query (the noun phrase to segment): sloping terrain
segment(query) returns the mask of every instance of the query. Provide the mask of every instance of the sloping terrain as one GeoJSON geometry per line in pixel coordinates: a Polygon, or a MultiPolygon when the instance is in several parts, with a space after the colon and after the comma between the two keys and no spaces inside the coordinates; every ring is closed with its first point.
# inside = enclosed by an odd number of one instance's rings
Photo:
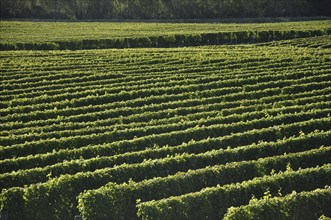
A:
{"type": "Polygon", "coordinates": [[[320,36],[331,34],[331,20],[321,20],[319,21],[275,22],[273,23],[246,23],[242,24],[232,23],[228,24],[220,23],[160,23],[150,22],[146,23],[142,22],[52,22],[4,21],[0,21],[1,32],[0,39],[0,50],[68,50],[123,48],[157,48],[172,47],[237,44],[242,43],[256,43],[320,36]]]}
{"type": "Polygon", "coordinates": [[[174,48],[149,48],[65,51],[1,51],[0,132],[0,153],[1,219],[71,219],[80,213],[85,219],[206,219],[238,219],[249,212],[254,220],[259,216],[269,216],[258,210],[273,210],[273,204],[283,204],[282,214],[299,218],[296,214],[302,203],[313,210],[306,217],[317,218],[324,214],[331,217],[331,208],[327,205],[331,195],[331,179],[331,71],[330,36],[321,36],[295,40],[282,41],[265,44],[210,46],[174,48]],[[299,196],[293,196],[292,191],[296,191],[299,196]]]}

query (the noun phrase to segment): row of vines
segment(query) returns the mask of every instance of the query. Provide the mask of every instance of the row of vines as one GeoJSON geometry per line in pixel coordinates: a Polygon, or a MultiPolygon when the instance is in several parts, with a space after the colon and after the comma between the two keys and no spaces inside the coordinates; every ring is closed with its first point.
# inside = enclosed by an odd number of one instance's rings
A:
{"type": "MultiPolygon", "coordinates": [[[[73,219],[75,215],[82,215],[84,219],[241,219],[263,219],[276,216],[280,219],[316,219],[323,215],[330,216],[331,187],[331,56],[326,46],[331,44],[329,36],[307,37],[305,42],[297,39],[254,45],[233,45],[160,49],[129,49],[62,51],[2,51],[0,63],[1,68],[0,111],[0,219],[73,219]]],[[[242,40],[251,40],[250,34],[243,34],[242,40]]],[[[303,36],[321,35],[315,33],[303,36]]]]}

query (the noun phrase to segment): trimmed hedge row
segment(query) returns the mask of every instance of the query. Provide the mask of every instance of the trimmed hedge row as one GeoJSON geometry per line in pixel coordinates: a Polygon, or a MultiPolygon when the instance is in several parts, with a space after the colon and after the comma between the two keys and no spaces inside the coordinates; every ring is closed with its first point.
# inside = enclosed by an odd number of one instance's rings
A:
{"type": "MultiPolygon", "coordinates": [[[[126,124],[120,122],[120,118],[112,118],[104,120],[99,120],[95,122],[90,122],[84,123],[84,126],[76,126],[75,130],[71,129],[67,124],[48,126],[54,128],[54,127],[58,128],[44,133],[32,133],[26,134],[31,130],[37,131],[37,128],[33,128],[27,127],[24,129],[25,133],[19,134],[15,134],[15,138],[8,135],[14,135],[14,132],[0,132],[0,145],[4,146],[6,145],[21,144],[25,142],[29,142],[42,139],[46,141],[51,138],[64,138],[84,135],[95,134],[112,131],[122,132],[124,129],[130,133],[134,133],[137,137],[143,134],[149,134],[146,131],[142,132],[135,128],[145,126],[144,130],[150,130],[154,125],[167,123],[168,124],[180,123],[187,124],[189,120],[190,122],[187,128],[194,125],[203,124],[207,116],[211,121],[220,116],[221,114],[217,108],[217,104],[213,104],[214,110],[208,110],[212,106],[207,106],[205,112],[200,108],[195,108],[201,111],[196,112],[192,111],[185,115],[178,115],[178,111],[170,110],[166,111],[162,114],[158,114],[155,112],[147,113],[145,117],[154,119],[151,121],[135,122],[126,124]],[[99,127],[92,130],[92,129],[86,126],[99,127]]],[[[288,106],[280,108],[274,108],[269,110],[267,109],[266,105],[244,106],[226,109],[230,112],[230,115],[222,116],[228,120],[224,120],[222,123],[227,123],[238,122],[235,116],[237,114],[252,114],[252,118],[258,117],[259,113],[252,113],[257,110],[261,113],[261,107],[266,109],[262,112],[267,115],[274,116],[280,113],[279,109],[285,114],[290,113],[304,111],[310,111],[314,109],[319,109],[326,108],[331,105],[331,101],[324,102],[320,102],[316,98],[313,104],[308,102],[303,106],[293,104],[293,106],[288,106]]],[[[123,138],[119,137],[112,137],[116,140],[123,140],[130,135],[123,134],[123,138]]],[[[47,128],[43,127],[41,131],[46,132],[47,128]]],[[[161,128],[160,131],[155,131],[155,134],[163,132],[161,128]]],[[[172,128],[176,131],[176,126],[172,128]]]]}
{"type": "MultiPolygon", "coordinates": [[[[219,163],[218,158],[215,162],[209,155],[185,155],[149,161],[137,164],[125,164],[92,172],[78,173],[74,175],[63,175],[57,178],[53,178],[45,183],[31,185],[27,188],[20,188],[24,193],[24,198],[18,200],[13,204],[9,204],[2,207],[10,213],[17,213],[23,216],[29,215],[24,211],[30,210],[40,210],[35,214],[37,219],[42,219],[47,216],[54,216],[59,215],[59,219],[65,219],[78,213],[76,196],[85,190],[98,188],[109,182],[116,182],[120,183],[125,182],[132,178],[135,181],[140,181],[158,176],[166,176],[170,174],[174,174],[179,171],[186,171],[189,169],[196,169],[206,165],[209,160],[212,164],[219,163]],[[30,208],[25,210],[21,209],[17,209],[17,206],[22,206],[25,202],[29,203],[30,208]],[[200,156],[201,164],[196,162],[200,156]],[[189,156],[193,158],[188,160],[189,156]]],[[[305,122],[311,130],[322,127],[323,122],[319,120],[313,120],[309,122],[305,122]]],[[[269,135],[278,140],[277,132],[280,132],[276,126],[269,135]]],[[[251,140],[242,135],[232,141],[239,141],[240,143],[251,140]]],[[[12,194],[12,188],[3,192],[2,197],[6,198],[7,193],[12,194]]],[[[293,126],[285,126],[293,129],[297,132],[301,130],[306,131],[300,127],[294,129],[293,126]]],[[[202,146],[207,147],[205,143],[201,143],[194,147],[201,149],[202,146]]],[[[2,204],[8,204],[4,200],[2,204]]],[[[260,156],[253,152],[256,157],[260,156]]],[[[327,123],[330,124],[329,118],[327,123]]],[[[249,154],[252,152],[246,152],[249,154]]]]}
{"type": "MultiPolygon", "coordinates": [[[[109,182],[123,182],[127,181],[131,178],[134,180],[139,181],[157,176],[165,176],[169,174],[173,174],[179,171],[184,171],[195,167],[200,169],[197,159],[202,158],[201,162],[205,167],[208,161],[212,164],[219,163],[219,159],[211,157],[208,155],[193,155],[171,158],[166,158],[162,160],[152,161],[147,161],[141,164],[123,165],[92,172],[78,173],[74,175],[64,175],[58,178],[54,178],[43,184],[31,185],[28,190],[36,193],[32,199],[36,205],[39,204],[46,211],[42,215],[61,213],[63,214],[62,219],[66,216],[71,216],[78,213],[76,209],[77,200],[75,199],[78,194],[86,189],[92,189],[100,187],[109,182]],[[188,157],[193,157],[189,161],[188,157]]],[[[306,132],[307,129],[312,130],[320,128],[330,128],[330,119],[318,119],[299,123],[273,127],[266,132],[255,137],[256,141],[261,140],[261,136],[265,138],[276,139],[296,133],[300,131],[306,132]]],[[[252,143],[254,137],[257,131],[250,131],[248,135],[240,134],[233,138],[222,140],[224,147],[231,145],[232,142],[243,144],[247,142],[252,143]]],[[[207,141],[199,143],[192,143],[194,149],[211,148],[215,145],[207,140],[207,141]]],[[[254,152],[248,151],[246,156],[253,154],[255,158],[262,154],[254,152]]],[[[325,137],[328,141],[329,139],[327,135],[322,138],[321,144],[324,144],[325,137]]],[[[14,212],[16,204],[8,208],[14,212]]],[[[241,157],[247,153],[240,153],[241,157]]],[[[220,155],[222,158],[222,151],[220,155]]],[[[235,159],[237,157],[233,155],[235,159]]]]}
{"type": "MultiPolygon", "coordinates": [[[[103,72],[95,75],[95,70],[89,68],[88,64],[71,64],[69,68],[74,66],[80,69],[71,74],[66,75],[57,73],[56,75],[46,76],[40,74],[26,78],[24,72],[9,80],[3,80],[4,84],[3,87],[7,90],[0,91],[0,97],[3,101],[11,99],[11,97],[20,98],[30,98],[28,94],[40,96],[47,94],[48,96],[70,94],[68,98],[75,97],[74,91],[82,91],[99,89],[97,93],[104,94],[99,90],[103,87],[107,92],[116,91],[112,93],[118,93],[124,89],[133,90],[132,88],[150,85],[157,83],[163,84],[171,82],[178,85],[187,84],[198,79],[205,80],[207,75],[212,82],[214,78],[220,78],[217,74],[219,70],[222,70],[222,80],[227,81],[233,79],[239,79],[257,77],[283,79],[298,79],[306,76],[319,75],[327,72],[328,68],[327,64],[317,63],[315,59],[304,63],[299,63],[294,60],[285,60],[280,58],[281,55],[268,57],[261,57],[253,59],[246,58],[236,62],[232,61],[220,64],[221,57],[210,57],[209,60],[195,60],[196,53],[192,53],[192,60],[184,65],[184,61],[174,61],[165,64],[159,63],[149,65],[143,64],[143,68],[139,68],[139,61],[135,60],[136,65],[132,65],[126,69],[126,74],[107,74],[103,72]],[[274,74],[270,74],[270,69],[265,65],[272,65],[272,69],[274,74]],[[113,89],[104,86],[109,84],[115,85],[113,89]],[[261,68],[254,68],[255,65],[264,66],[261,68]],[[153,74],[155,78],[151,79],[149,74],[153,74]],[[183,77],[183,73],[191,73],[183,77]],[[162,64],[162,69],[158,68],[162,64]],[[287,74],[290,78],[285,78],[287,74]],[[291,65],[291,69],[287,68],[291,65]],[[80,73],[84,70],[84,74],[80,73]],[[244,72],[241,70],[245,68],[244,72]]],[[[124,70],[119,65],[113,64],[103,64],[102,68],[110,68],[115,72],[124,70]]],[[[182,57],[178,56],[170,59],[179,59],[182,57]]],[[[15,102],[9,105],[14,108],[15,102]]],[[[40,72],[45,74],[46,69],[40,72]]],[[[59,68],[62,73],[60,66],[52,68],[59,68]]],[[[157,62],[167,62],[164,60],[157,62]]],[[[153,61],[144,61],[150,63],[153,61]]],[[[48,67],[39,67],[43,69],[48,67]]],[[[118,57],[113,58],[118,60],[118,57]]],[[[63,59],[64,63],[67,60],[63,59]]],[[[233,59],[238,60],[238,58],[233,59]]]]}
{"type": "MultiPolygon", "coordinates": [[[[292,123],[312,119],[319,119],[325,117],[331,113],[330,107],[325,109],[316,109],[310,112],[301,112],[297,114],[293,113],[275,116],[270,118],[264,117],[264,114],[256,119],[249,114],[241,116],[246,122],[242,121],[230,124],[217,124],[222,122],[222,118],[217,118],[213,121],[206,120],[205,124],[198,125],[194,127],[187,128],[186,130],[172,131],[165,133],[161,133],[156,135],[152,134],[134,139],[109,143],[108,155],[113,155],[123,153],[130,151],[137,151],[147,148],[151,148],[156,144],[160,146],[169,145],[176,145],[192,139],[200,140],[208,137],[217,137],[221,134],[226,135],[232,132],[234,133],[246,131],[252,129],[257,129],[277,125],[284,123],[292,123]]],[[[101,134],[91,135],[86,135],[81,137],[65,138],[57,140],[39,141],[18,145],[0,148],[0,159],[5,159],[17,156],[26,156],[30,154],[34,154],[45,153],[61,149],[71,149],[75,147],[85,146],[89,143],[101,144],[111,142],[112,140],[110,135],[122,134],[122,132],[106,132],[101,134]]],[[[165,125],[166,132],[170,130],[165,125]]],[[[159,129],[156,125],[153,129],[159,129]]]]}
{"type": "Polygon", "coordinates": [[[324,215],[331,216],[331,188],[329,187],[323,189],[317,189],[313,191],[308,192],[304,192],[298,193],[294,192],[290,194],[283,197],[265,198],[260,200],[254,199],[250,201],[248,205],[234,208],[230,208],[224,218],[224,220],[240,220],[245,219],[249,220],[262,219],[269,219],[286,220],[290,219],[294,220],[311,219],[320,219],[319,216],[324,215]]]}
{"type": "MultiPolygon", "coordinates": [[[[257,106],[249,108],[230,108],[226,110],[231,113],[228,115],[224,115],[218,112],[201,112],[185,116],[174,116],[170,119],[171,113],[177,115],[179,111],[173,112],[170,111],[163,114],[165,119],[160,120],[161,123],[154,123],[159,121],[157,120],[153,121],[153,123],[135,123],[127,125],[120,124],[122,125],[115,126],[110,123],[105,126],[98,126],[98,129],[91,130],[91,128],[71,130],[67,130],[40,134],[22,135],[16,135],[14,140],[12,136],[4,137],[0,137],[0,144],[4,147],[19,148],[28,145],[37,149],[40,145],[47,146],[51,142],[54,149],[58,149],[60,145],[67,146],[70,144],[76,148],[90,144],[101,144],[106,139],[99,139],[99,136],[103,134],[107,134],[107,142],[113,141],[112,142],[141,137],[153,134],[157,135],[162,133],[188,129],[197,126],[209,126],[215,124],[227,124],[236,123],[242,121],[246,121],[263,118],[267,115],[272,116],[276,116],[281,113],[286,114],[305,111],[319,111],[323,109],[327,109],[330,105],[330,102],[317,102],[317,99],[315,103],[298,106],[290,106],[261,111],[257,106]],[[165,123],[166,121],[167,125],[159,125],[165,123]],[[57,138],[57,140],[50,140],[53,138],[57,138]],[[182,119],[187,119],[179,123],[182,119]],[[37,140],[43,140],[38,142],[37,140]]],[[[92,127],[96,127],[93,123],[92,127]]],[[[67,125],[63,125],[64,129],[67,125]]]]}
{"type": "MultiPolygon", "coordinates": [[[[66,163],[67,166],[72,168],[69,173],[96,169],[123,163],[138,163],[142,161],[146,158],[160,158],[168,155],[173,155],[186,152],[193,153],[202,153],[211,150],[219,150],[228,146],[235,147],[242,145],[248,145],[260,141],[275,141],[279,138],[289,137],[297,135],[300,131],[305,133],[307,140],[306,144],[310,143],[310,133],[317,129],[331,129],[330,119],[326,118],[312,121],[307,121],[253,130],[224,136],[223,137],[203,139],[204,140],[185,143],[177,146],[165,146],[161,148],[153,149],[145,149],[141,151],[130,152],[110,157],[107,152],[108,147],[102,146],[92,148],[76,149],[75,151],[69,150],[65,150],[55,153],[37,155],[33,157],[25,157],[17,159],[10,159],[4,160],[0,163],[2,172],[7,172],[11,170],[26,169],[32,167],[39,167],[48,166],[43,168],[38,168],[32,172],[43,172],[50,171],[46,174],[52,173],[51,176],[57,176],[66,172],[64,168],[57,165],[49,166],[46,165],[57,163],[61,163],[65,160],[77,160],[66,163]],[[83,155],[85,158],[98,157],[86,160],[83,164],[79,158],[83,155]]],[[[316,135],[312,134],[316,141],[328,139],[330,134],[328,132],[319,134],[317,131],[316,135]]],[[[26,177],[33,176],[33,181],[43,181],[46,177],[46,175],[39,179],[31,173],[26,177]]],[[[18,175],[25,171],[20,171],[16,174],[18,175]]],[[[307,145],[301,144],[302,147],[307,145]]],[[[7,178],[5,174],[3,177],[7,178]]]]}
{"type": "MultiPolygon", "coordinates": [[[[45,182],[50,178],[54,178],[64,174],[74,174],[80,172],[87,172],[114,166],[117,164],[131,164],[144,162],[146,158],[154,159],[163,158],[180,154],[187,159],[187,163],[195,160],[197,164],[214,165],[221,162],[223,163],[235,161],[257,159],[257,156],[264,157],[272,155],[278,155],[287,152],[293,152],[315,148],[328,143],[328,140],[331,139],[331,131],[323,132],[315,131],[296,138],[291,137],[282,141],[275,140],[276,132],[271,132],[266,129],[259,132],[255,132],[236,134],[222,138],[212,139],[211,138],[200,141],[191,142],[174,147],[164,147],[156,149],[148,149],[143,151],[131,152],[120,155],[101,157],[84,160],[78,160],[60,163],[42,168],[38,167],[33,169],[17,171],[0,175],[0,188],[8,188],[16,186],[22,186],[40,182],[45,182]],[[275,141],[277,142],[263,142],[256,144],[251,144],[261,140],[268,141],[275,141]],[[222,149],[229,145],[235,147],[232,149],[226,150],[222,149]],[[235,146],[240,144],[243,145],[250,145],[245,148],[235,146]],[[184,153],[197,153],[199,154],[186,155],[184,153]],[[243,141],[239,136],[245,137],[243,141]],[[298,149],[297,145],[301,146],[298,149]]],[[[307,128],[298,126],[300,127],[292,130],[288,135],[295,135],[297,130],[309,132],[309,125],[307,128]]],[[[282,138],[281,134],[278,138],[282,138]]]]}
{"type": "MultiPolygon", "coordinates": [[[[314,72],[310,69],[300,70],[297,69],[286,73],[272,74],[266,71],[262,72],[260,71],[258,76],[255,72],[250,75],[243,75],[233,79],[229,79],[228,76],[198,76],[194,79],[189,79],[189,86],[187,81],[178,79],[175,83],[171,82],[166,82],[155,87],[155,82],[149,82],[145,85],[143,85],[144,81],[140,81],[140,85],[131,87],[127,85],[122,85],[118,86],[114,85],[110,88],[88,89],[74,93],[67,93],[56,95],[41,96],[34,98],[18,98],[15,95],[15,99],[8,103],[7,100],[1,101],[1,105],[6,105],[11,108],[25,106],[33,106],[63,101],[67,99],[69,100],[82,101],[87,98],[90,94],[100,94],[99,96],[107,94],[109,99],[113,101],[119,101],[111,97],[115,95],[125,96],[119,99],[124,101],[126,96],[130,100],[138,97],[134,96],[138,93],[143,97],[147,97],[152,95],[157,96],[164,94],[180,94],[186,92],[198,91],[206,89],[217,89],[221,88],[226,89],[230,92],[242,91],[237,88],[244,86],[247,91],[254,91],[258,89],[267,88],[283,87],[290,86],[294,84],[301,84],[313,82],[321,82],[330,80],[330,78],[328,70],[319,70],[314,72]],[[236,87],[235,91],[229,90],[236,87]],[[123,92],[125,89],[126,93],[123,92]]],[[[42,79],[34,79],[38,81],[42,79]]]]}
{"type": "MultiPolygon", "coordinates": [[[[127,103],[134,106],[127,106],[125,102],[115,102],[111,104],[106,104],[102,103],[98,105],[92,105],[80,107],[59,109],[53,109],[58,107],[61,108],[63,107],[54,105],[52,109],[48,110],[38,110],[34,112],[15,114],[3,118],[2,121],[17,121],[14,123],[8,123],[1,126],[4,130],[11,129],[15,129],[25,127],[52,125],[60,122],[80,122],[100,120],[112,118],[126,118],[141,113],[163,111],[168,107],[179,112],[183,112],[182,108],[194,105],[215,105],[218,103],[219,109],[232,108],[239,105],[250,105],[263,103],[268,104],[281,101],[285,103],[291,99],[296,99],[300,98],[300,103],[306,104],[301,101],[302,97],[311,98],[306,96],[314,96],[321,95],[322,100],[329,96],[331,83],[326,82],[322,83],[314,83],[304,84],[296,94],[293,94],[295,87],[294,85],[288,87],[267,89],[252,91],[242,91],[234,93],[226,94],[223,89],[216,89],[200,92],[190,92],[179,95],[173,95],[151,96],[144,99],[140,98],[136,100],[129,100],[127,103]]],[[[67,101],[63,104],[72,105],[72,102],[67,101]]],[[[191,112],[187,110],[185,114],[191,112]]]]}
{"type": "Polygon", "coordinates": [[[188,46],[213,45],[247,43],[252,43],[267,42],[277,40],[281,40],[326,35],[331,33],[331,29],[326,30],[300,31],[253,31],[231,32],[206,33],[200,34],[186,34],[180,35],[158,36],[130,38],[99,39],[95,40],[64,41],[58,42],[36,43],[0,43],[0,50],[67,50],[97,49],[116,48],[130,48],[153,47],[179,47],[188,46]]]}
{"type": "Polygon", "coordinates": [[[196,112],[202,112],[205,108],[207,111],[214,110],[221,110],[221,114],[226,115],[232,114],[227,109],[237,108],[241,106],[246,107],[255,107],[260,110],[277,107],[290,106],[294,104],[299,105],[303,105],[314,102],[329,101],[330,97],[331,87],[318,90],[308,91],[302,93],[292,94],[284,94],[264,97],[257,95],[263,94],[267,94],[267,91],[261,91],[255,94],[260,99],[253,99],[253,95],[249,97],[243,96],[243,100],[228,101],[224,103],[224,97],[215,96],[204,98],[197,98],[185,100],[173,101],[167,100],[167,103],[156,104],[149,106],[150,103],[160,101],[161,97],[156,100],[154,98],[149,98],[147,103],[141,99],[128,102],[130,106],[120,103],[115,103],[96,106],[91,106],[80,108],[76,108],[68,110],[47,110],[53,112],[58,115],[67,117],[59,119],[51,119],[34,121],[9,123],[0,125],[0,128],[4,131],[1,133],[11,132],[24,134],[28,133],[32,126],[37,131],[52,131],[55,125],[57,128],[61,122],[65,123],[70,129],[76,129],[94,124],[97,120],[100,126],[118,124],[122,123],[127,124],[135,122],[148,122],[153,116],[156,119],[166,118],[170,110],[172,115],[176,114],[183,116],[196,112]],[[139,112],[133,114],[133,110],[139,112]],[[124,110],[129,109],[131,110],[128,112],[124,110]],[[111,119],[107,118],[111,114],[111,119]],[[116,108],[114,111],[110,108],[116,108]],[[122,117],[124,113],[126,117],[122,117]],[[145,112],[141,115],[140,112],[145,112]]]}
{"type": "Polygon", "coordinates": [[[132,219],[137,218],[136,213],[136,200],[145,201],[156,200],[176,195],[180,195],[201,190],[202,188],[214,186],[218,184],[222,185],[236,182],[240,182],[269,174],[272,170],[276,172],[283,170],[290,164],[292,169],[305,168],[314,167],[314,166],[331,162],[331,147],[327,147],[316,150],[265,158],[253,161],[236,162],[224,165],[218,165],[213,167],[209,167],[198,170],[190,171],[163,178],[158,178],[140,182],[139,183],[129,182],[129,184],[107,184],[106,186],[96,190],[90,190],[79,195],[78,202],[78,208],[82,215],[86,219],[132,219]]]}
{"type": "Polygon", "coordinates": [[[198,192],[186,194],[181,196],[176,196],[161,200],[144,202],[137,205],[138,211],[138,216],[144,220],[159,219],[159,220],[178,219],[219,219],[223,218],[229,208],[233,206],[238,206],[248,204],[253,195],[257,198],[262,198],[266,191],[269,191],[271,195],[277,195],[280,190],[282,194],[287,194],[294,190],[299,191],[307,191],[322,187],[331,184],[331,164],[328,164],[321,167],[304,169],[297,171],[288,171],[273,175],[256,178],[245,182],[221,186],[206,188],[198,192]]]}
{"type": "MultiPolygon", "coordinates": [[[[132,178],[137,181],[140,181],[158,176],[166,176],[169,174],[173,174],[180,170],[184,171],[199,165],[194,157],[188,161],[185,155],[181,157],[166,158],[161,161],[147,161],[141,164],[125,165],[93,172],[78,173],[74,175],[65,175],[58,178],[50,179],[47,183],[32,185],[26,188],[13,188],[3,191],[1,198],[2,212],[10,213],[10,215],[18,215],[23,216],[27,219],[47,219],[53,216],[58,216],[57,219],[67,219],[78,213],[76,208],[77,204],[76,196],[77,196],[86,189],[94,189],[102,186],[109,182],[116,182],[121,183],[127,181],[132,178]],[[21,199],[22,191],[24,196],[21,199]],[[16,207],[24,207],[19,209],[16,207]]],[[[200,167],[205,165],[210,155],[201,156],[201,163],[200,167]]],[[[329,160],[328,156],[325,160],[329,160]]],[[[254,154],[258,157],[261,156],[254,154]]],[[[319,157],[322,161],[324,160],[319,157]]]]}

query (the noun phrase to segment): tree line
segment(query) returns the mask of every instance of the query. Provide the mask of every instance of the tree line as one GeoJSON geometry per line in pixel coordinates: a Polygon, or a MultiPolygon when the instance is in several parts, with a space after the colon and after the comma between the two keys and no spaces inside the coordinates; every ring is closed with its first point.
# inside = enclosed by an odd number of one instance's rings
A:
{"type": "Polygon", "coordinates": [[[291,17],[314,16],[327,16],[331,14],[331,1],[327,0],[1,0],[1,18],[37,18],[60,19],[71,19],[75,20],[86,19],[211,19],[234,18],[265,17],[291,17]]]}

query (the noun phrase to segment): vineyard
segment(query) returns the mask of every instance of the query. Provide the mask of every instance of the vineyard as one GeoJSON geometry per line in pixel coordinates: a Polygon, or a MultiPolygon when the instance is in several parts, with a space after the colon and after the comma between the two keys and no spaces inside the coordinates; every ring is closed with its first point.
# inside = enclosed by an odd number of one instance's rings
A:
{"type": "Polygon", "coordinates": [[[137,48],[152,47],[156,48],[173,47],[194,46],[228,44],[249,43],[257,43],[308,37],[322,36],[331,34],[331,29],[330,20],[323,20],[319,21],[291,22],[237,24],[209,23],[146,23],[140,22],[135,24],[124,22],[115,22],[110,24],[107,22],[35,22],[1,21],[0,50],[67,50],[123,48],[137,48]]]}
{"type": "MultiPolygon", "coordinates": [[[[181,33],[162,32],[162,25],[170,29],[171,24],[141,24],[131,27],[131,32],[125,35],[126,22],[121,32],[108,36],[110,44],[104,44],[107,31],[103,32],[106,23],[96,24],[96,34],[84,35],[74,31],[63,37],[61,32],[38,38],[35,30],[25,38],[22,33],[34,27],[28,22],[1,22],[1,45],[0,136],[0,219],[72,219],[79,214],[84,219],[165,219],[317,219],[323,216],[331,217],[331,49],[331,21],[303,22],[299,25],[280,23],[230,26],[213,24],[198,32],[198,24],[187,24],[181,33]],[[137,48],[125,48],[133,35],[141,39],[168,39],[165,47],[137,44],[137,48]],[[111,46],[115,42],[125,42],[122,49],[92,49],[111,46]],[[182,37],[189,45],[175,45],[176,39],[182,37]],[[51,45],[51,50],[37,50],[40,45],[51,45]],[[139,28],[144,30],[140,36],[135,34],[139,28]],[[64,45],[70,45],[76,48],[60,48],[64,45]],[[225,34],[232,36],[223,42],[225,34]],[[197,42],[193,36],[205,39],[197,42]],[[159,28],[156,36],[152,28],[159,28]],[[246,44],[239,44],[239,35],[241,40],[246,44]]],[[[40,23],[41,28],[36,25],[40,35],[52,24],[40,23]]],[[[54,31],[64,29],[63,24],[54,23],[54,31]]]]}

